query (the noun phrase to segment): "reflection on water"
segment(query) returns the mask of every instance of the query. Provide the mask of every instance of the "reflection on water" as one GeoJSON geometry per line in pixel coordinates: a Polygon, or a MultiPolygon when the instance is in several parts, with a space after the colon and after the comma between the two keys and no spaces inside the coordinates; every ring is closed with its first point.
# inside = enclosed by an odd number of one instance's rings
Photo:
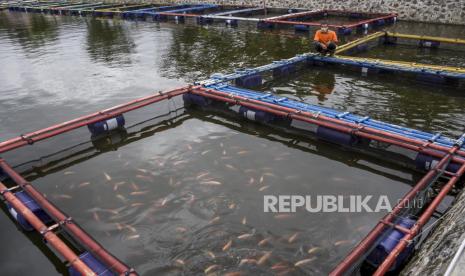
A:
{"type": "MultiPolygon", "coordinates": [[[[91,139],[85,128],[3,155],[14,165],[25,163],[17,168],[54,202],[77,221],[110,251],[145,275],[201,274],[208,268],[222,272],[245,271],[249,274],[270,274],[288,270],[296,275],[327,273],[382,215],[373,213],[345,214],[301,214],[278,216],[263,213],[263,194],[296,194],[302,195],[331,194],[387,195],[395,202],[419,176],[374,158],[342,150],[326,143],[310,141],[253,124],[193,111],[186,112],[178,98],[167,103],[159,104],[126,115],[128,126],[158,116],[169,109],[174,113],[135,125],[102,140],[91,139]],[[304,259],[306,265],[293,266],[304,259]]],[[[310,36],[295,35],[287,30],[257,31],[253,25],[230,29],[219,25],[208,26],[180,25],[2,12],[0,18],[0,58],[7,66],[0,66],[0,140],[56,123],[160,90],[164,90],[207,77],[214,72],[231,72],[233,68],[258,66],[281,58],[287,58],[311,49],[310,36]]],[[[339,69],[314,67],[303,70],[291,78],[269,81],[262,89],[324,106],[341,109],[408,126],[458,136],[465,124],[463,91],[417,84],[410,79],[394,76],[365,77],[339,69]]],[[[54,267],[30,241],[11,229],[13,223],[2,215],[0,237],[8,237],[16,250],[7,250],[0,262],[7,274],[15,274],[16,252],[25,252],[23,263],[30,263],[39,274],[61,273],[65,266],[54,267]]],[[[455,32],[456,28],[431,26],[431,35],[440,35],[443,29],[455,32]]],[[[426,26],[405,23],[412,32],[423,32],[426,26]]]]}
{"type": "Polygon", "coordinates": [[[314,80],[314,84],[313,88],[319,93],[318,99],[321,103],[322,102],[326,99],[326,95],[330,95],[334,90],[336,81],[335,76],[335,74],[331,72],[321,71],[315,74],[314,80]]]}
{"type": "Polygon", "coordinates": [[[331,66],[323,68],[314,67],[300,72],[298,76],[289,80],[278,80],[268,83],[262,90],[270,90],[281,95],[297,99],[314,104],[318,104],[369,116],[376,119],[432,132],[441,132],[456,139],[464,132],[465,118],[462,111],[465,106],[465,98],[461,89],[452,87],[444,87],[428,84],[422,84],[413,79],[392,75],[385,75],[373,76],[369,78],[361,76],[359,72],[347,72],[340,68],[331,66]],[[332,94],[322,94],[321,86],[333,91],[332,94]],[[320,74],[326,78],[326,84],[322,84],[320,74]]]}
{"type": "Polygon", "coordinates": [[[130,54],[135,46],[135,45],[130,35],[128,30],[124,28],[122,22],[115,20],[114,21],[108,20],[101,20],[93,18],[87,21],[87,50],[90,56],[94,60],[101,60],[108,63],[116,62],[116,66],[129,66],[130,61],[130,54]]]}
{"type": "Polygon", "coordinates": [[[51,17],[45,17],[39,14],[28,15],[20,13],[14,13],[2,12],[0,18],[0,30],[21,45],[23,49],[29,52],[37,52],[38,48],[46,46],[57,40],[59,35],[58,31],[59,27],[56,21],[51,17]]]}
{"type": "Polygon", "coordinates": [[[285,58],[289,58],[297,54],[309,51],[309,47],[310,43],[308,38],[301,38],[297,36],[280,36],[279,33],[271,32],[265,33],[259,32],[254,28],[248,31],[215,26],[208,28],[187,27],[173,29],[173,40],[168,52],[163,60],[163,73],[170,77],[182,77],[191,81],[195,81],[208,78],[212,74],[218,72],[227,73],[236,68],[243,68],[252,67],[258,64],[265,64],[277,60],[285,58]]]}

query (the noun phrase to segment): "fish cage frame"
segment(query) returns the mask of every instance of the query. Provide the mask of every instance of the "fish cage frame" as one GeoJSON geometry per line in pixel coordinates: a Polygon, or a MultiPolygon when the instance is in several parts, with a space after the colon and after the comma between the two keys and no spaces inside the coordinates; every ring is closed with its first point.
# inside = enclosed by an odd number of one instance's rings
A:
{"type": "Polygon", "coordinates": [[[381,27],[387,24],[391,24],[397,22],[397,13],[380,13],[362,12],[342,10],[337,10],[323,9],[325,10],[309,11],[268,18],[263,20],[268,26],[277,25],[293,25],[296,31],[309,31],[311,27],[318,27],[323,25],[323,23],[312,21],[312,17],[324,17],[336,15],[337,16],[353,18],[361,18],[362,20],[353,23],[343,24],[328,24],[329,27],[336,29],[339,34],[344,35],[350,35],[354,30],[365,31],[371,28],[381,27]],[[306,19],[304,21],[298,19],[300,18],[306,19]]]}
{"type": "MultiPolygon", "coordinates": [[[[375,275],[384,275],[395,261],[398,253],[403,251],[417,235],[432,215],[436,208],[459,180],[465,172],[465,134],[456,140],[445,138],[440,134],[432,134],[428,137],[423,133],[389,124],[373,121],[368,117],[358,117],[347,112],[341,112],[335,115],[326,109],[321,111],[313,110],[314,106],[301,104],[291,100],[236,87],[231,87],[228,83],[234,81],[237,87],[253,85],[266,72],[272,71],[274,77],[287,76],[294,71],[296,64],[300,63],[307,64],[313,60],[315,54],[303,54],[287,60],[283,60],[249,70],[239,70],[229,75],[215,75],[210,79],[166,92],[161,92],[66,122],[26,134],[0,143],[0,153],[16,149],[85,126],[90,126],[96,123],[106,123],[110,120],[114,120],[122,114],[158,102],[178,96],[192,96],[236,106],[244,107],[255,112],[266,112],[282,118],[295,120],[363,139],[368,139],[428,155],[439,162],[430,166],[427,174],[404,196],[390,213],[384,217],[362,242],[352,250],[348,257],[333,271],[331,275],[342,275],[377,241],[382,233],[389,229],[403,233],[403,237],[379,267],[375,275]],[[396,224],[395,217],[403,208],[405,203],[414,198],[417,193],[439,178],[445,176],[449,179],[416,223],[410,229],[396,224]],[[455,164],[455,171],[451,170],[453,164],[455,164]],[[387,129],[379,129],[380,125],[387,129]],[[414,135],[409,137],[407,133],[414,135]]],[[[18,201],[12,191],[22,189],[27,193],[48,213],[55,218],[57,223],[46,229],[38,227],[40,233],[51,233],[54,229],[61,228],[78,227],[73,223],[63,223],[70,220],[28,182],[8,165],[5,160],[0,159],[0,169],[18,185],[12,188],[0,185],[0,189],[8,202],[18,201]]],[[[137,274],[134,270],[130,269],[101,248],[92,252],[112,257],[113,263],[105,263],[111,267],[120,264],[121,273],[137,274]]],[[[15,206],[19,209],[21,214],[27,216],[27,211],[21,206],[15,206]]],[[[72,262],[73,267],[83,269],[78,262],[72,262]]],[[[29,220],[35,221],[34,217],[29,220]]]]}
{"type": "Polygon", "coordinates": [[[412,62],[370,58],[355,57],[343,54],[346,53],[353,53],[366,51],[381,44],[392,44],[396,43],[398,38],[418,41],[418,46],[426,48],[435,47],[439,47],[440,43],[465,45],[465,40],[449,38],[385,32],[380,31],[347,43],[338,47],[334,56],[315,56],[313,59],[313,66],[323,66],[326,64],[333,64],[356,69],[360,71],[362,75],[383,74],[389,74],[391,73],[409,75],[415,76],[418,81],[422,82],[461,87],[465,87],[465,68],[412,62]]]}
{"type": "MultiPolygon", "coordinates": [[[[182,22],[187,18],[195,18],[198,24],[210,24],[215,21],[223,21],[226,25],[233,26],[237,26],[239,22],[251,22],[256,23],[259,29],[270,29],[276,26],[286,26],[291,25],[295,26],[296,31],[308,31],[310,27],[314,27],[321,26],[321,23],[308,21],[291,21],[297,18],[304,17],[326,15],[333,15],[346,16],[358,18],[367,17],[366,19],[356,22],[348,24],[330,24],[329,26],[335,28],[342,35],[350,35],[353,30],[367,31],[370,27],[374,28],[383,26],[387,24],[395,23],[397,19],[397,13],[376,13],[360,12],[341,10],[325,10],[309,11],[308,9],[296,8],[277,8],[230,5],[204,4],[200,3],[194,4],[182,4],[168,3],[164,4],[156,3],[131,2],[125,3],[100,3],[101,7],[95,6],[96,3],[89,3],[87,7],[81,7],[77,4],[72,2],[59,2],[34,2],[15,5],[11,5],[7,8],[12,11],[38,12],[67,15],[88,15],[112,17],[117,16],[128,19],[132,18],[143,19],[150,16],[155,21],[173,19],[178,22],[182,22]],[[247,15],[252,15],[257,12],[269,12],[285,10],[287,14],[263,18],[259,18],[247,15]],[[232,10],[224,11],[222,9],[237,8],[232,10]],[[156,9],[159,5],[162,9],[156,9]]],[[[79,4],[84,5],[80,1],[79,4]]]]}
{"type": "MultiPolygon", "coordinates": [[[[310,54],[303,54],[290,59],[277,61],[270,64],[250,69],[241,69],[229,75],[214,75],[210,79],[197,82],[192,85],[165,92],[161,92],[66,122],[26,134],[0,143],[0,153],[12,150],[41,141],[78,128],[112,120],[125,113],[172,97],[189,95],[227,104],[244,107],[255,112],[266,112],[282,118],[295,120],[348,135],[371,140],[424,154],[438,161],[429,167],[424,177],[403,197],[395,208],[379,222],[376,226],[331,273],[331,275],[343,275],[377,242],[382,233],[388,229],[402,233],[402,238],[379,266],[374,275],[384,275],[396,261],[398,255],[406,249],[428,221],[437,207],[465,173],[465,134],[456,140],[448,139],[438,133],[429,135],[382,122],[373,121],[368,117],[358,117],[347,112],[341,112],[335,115],[326,110],[314,110],[311,105],[300,105],[291,100],[228,85],[233,80],[237,86],[248,87],[261,82],[261,74],[272,71],[275,77],[288,76],[294,73],[297,64],[313,65],[331,58],[310,54]],[[403,205],[414,197],[417,193],[440,177],[446,177],[448,181],[414,224],[408,228],[396,223],[395,217],[403,209],[403,205]],[[450,170],[451,163],[456,165],[455,171],[450,170]],[[406,133],[416,133],[418,137],[410,136],[406,133]],[[379,129],[380,124],[387,129],[379,129]]],[[[96,274],[91,269],[52,234],[57,229],[66,229],[74,233],[82,244],[92,249],[91,253],[95,253],[100,260],[121,274],[136,275],[135,271],[119,261],[99,245],[74,222],[51,203],[32,185],[7,164],[5,160],[0,159],[0,170],[18,185],[8,188],[0,182],[0,194],[22,215],[33,225],[36,231],[50,241],[50,245],[56,248],[59,253],[66,258],[75,269],[83,273],[96,274]],[[47,213],[53,217],[56,223],[47,228],[15,195],[16,190],[24,190],[47,213]]],[[[433,74],[444,74],[449,77],[457,76],[457,73],[436,70],[433,74]]],[[[339,53],[359,45],[359,41],[348,46],[342,45],[339,53]]],[[[427,66],[422,72],[436,67],[427,66]]],[[[405,65],[394,62],[396,66],[405,65]]],[[[370,37],[363,42],[376,38],[370,37]]],[[[335,57],[341,61],[345,58],[335,57]]],[[[383,37],[373,34],[377,38],[383,37]]]]}

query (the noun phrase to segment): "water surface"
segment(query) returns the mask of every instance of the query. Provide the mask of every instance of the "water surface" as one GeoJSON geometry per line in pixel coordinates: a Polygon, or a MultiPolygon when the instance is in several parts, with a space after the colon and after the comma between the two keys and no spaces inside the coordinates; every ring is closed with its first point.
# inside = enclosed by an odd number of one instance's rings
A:
{"type": "MultiPolygon", "coordinates": [[[[280,263],[296,274],[326,274],[376,223],[383,213],[333,214],[310,214],[303,211],[289,217],[263,213],[263,194],[283,194],[386,195],[395,202],[420,176],[394,165],[324,143],[293,136],[252,124],[195,111],[186,111],[178,98],[126,115],[128,129],[106,140],[92,141],[86,128],[2,155],[7,160],[108,249],[143,275],[193,273],[201,273],[212,264],[218,264],[222,272],[238,270],[256,274],[276,272],[271,268],[280,263]],[[258,259],[269,252],[271,256],[260,265],[239,262],[244,259],[258,259]],[[312,257],[310,264],[294,268],[292,264],[312,257]],[[223,250],[230,240],[230,250],[223,250]]],[[[220,24],[202,27],[189,24],[156,23],[2,12],[0,18],[0,136],[3,140],[161,90],[170,89],[205,78],[216,72],[228,73],[235,68],[257,66],[311,50],[309,35],[293,34],[291,29],[259,32],[253,25],[227,28],[220,24]]],[[[377,119],[457,137],[463,131],[465,99],[462,91],[418,84],[402,77],[365,77],[336,68],[308,68],[293,78],[274,80],[260,88],[308,102],[370,116],[377,119]]],[[[65,267],[35,236],[19,232],[6,213],[0,217],[1,231],[0,240],[8,249],[0,262],[6,275],[25,275],[29,269],[48,275],[64,273],[65,267]]],[[[399,23],[395,30],[434,35],[459,34],[458,27],[449,26],[399,23]]],[[[407,50],[400,48],[399,56],[407,50]]]]}

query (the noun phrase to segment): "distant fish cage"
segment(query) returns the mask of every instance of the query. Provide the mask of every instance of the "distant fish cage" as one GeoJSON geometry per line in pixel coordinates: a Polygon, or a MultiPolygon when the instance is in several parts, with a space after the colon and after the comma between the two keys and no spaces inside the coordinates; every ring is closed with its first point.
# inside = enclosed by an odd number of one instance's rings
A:
{"type": "Polygon", "coordinates": [[[120,17],[127,19],[145,20],[150,19],[157,21],[173,20],[177,22],[183,22],[188,18],[192,18],[199,24],[211,24],[217,22],[222,22],[229,26],[237,26],[239,22],[254,23],[260,28],[270,29],[279,26],[292,26],[297,31],[309,31],[311,27],[318,27],[322,23],[314,21],[323,19],[341,35],[349,35],[356,31],[364,32],[372,28],[382,27],[397,22],[397,13],[376,13],[329,10],[308,11],[304,9],[286,8],[276,8],[233,6],[210,4],[180,4],[176,5],[170,4],[132,3],[116,3],[110,4],[102,2],[87,3],[83,2],[53,2],[29,1],[20,3],[14,3],[7,6],[10,11],[36,12],[65,15],[120,17]],[[352,22],[345,24],[331,23],[333,18],[349,18],[352,22]]]}
{"type": "MultiPolygon", "coordinates": [[[[152,95],[27,134],[0,143],[0,153],[14,150],[86,126],[93,136],[106,135],[126,128],[123,114],[155,103],[182,96],[186,106],[196,106],[207,112],[218,112],[284,130],[292,131],[358,151],[380,155],[383,159],[401,160],[406,167],[426,172],[423,177],[351,252],[333,271],[330,275],[343,275],[352,271],[362,263],[367,263],[374,267],[376,275],[382,275],[398,268],[407,260],[422,228],[429,220],[437,207],[465,173],[465,134],[453,140],[439,133],[430,133],[384,122],[347,112],[304,103],[267,93],[258,92],[250,89],[262,85],[264,74],[271,74],[273,78],[294,76],[302,67],[336,64],[359,68],[363,74],[388,72],[409,73],[428,78],[441,84],[455,84],[462,86],[465,79],[465,69],[434,65],[428,65],[394,61],[364,59],[338,55],[342,53],[365,51],[380,44],[397,43],[401,40],[418,41],[418,47],[440,47],[447,43],[465,44],[464,40],[416,36],[404,34],[378,32],[338,47],[336,57],[326,57],[315,54],[306,54],[254,68],[238,69],[230,74],[214,74],[208,79],[177,89],[152,95]],[[413,211],[405,207],[408,202],[426,194],[426,192],[439,178],[446,182],[427,207],[421,210],[415,210],[416,220],[411,216],[413,211]]],[[[4,160],[0,158],[1,180],[15,183],[9,187],[0,182],[0,192],[6,201],[11,214],[25,230],[34,230],[41,235],[71,264],[70,271],[72,275],[82,274],[95,275],[138,275],[134,270],[117,259],[104,249],[76,224],[71,217],[66,215],[56,207],[30,183],[4,160]],[[54,233],[58,229],[62,229],[81,246],[81,250],[72,249],[54,233]]],[[[78,15],[113,16],[117,15],[125,18],[144,18],[148,16],[156,20],[192,17],[202,24],[212,23],[216,20],[230,20],[229,25],[242,16],[264,11],[259,8],[230,7],[226,9],[216,5],[181,5],[167,6],[147,4],[100,4],[56,2],[26,2],[8,7],[11,11],[41,12],[78,15]]],[[[332,11],[310,12],[289,9],[284,15],[267,18],[248,18],[262,27],[271,27],[277,24],[300,26],[314,26],[320,24],[296,20],[313,20],[313,16],[343,15],[362,20],[344,28],[368,28],[372,24],[376,26],[395,22],[396,15],[370,14],[368,20],[364,14],[332,11]]]]}

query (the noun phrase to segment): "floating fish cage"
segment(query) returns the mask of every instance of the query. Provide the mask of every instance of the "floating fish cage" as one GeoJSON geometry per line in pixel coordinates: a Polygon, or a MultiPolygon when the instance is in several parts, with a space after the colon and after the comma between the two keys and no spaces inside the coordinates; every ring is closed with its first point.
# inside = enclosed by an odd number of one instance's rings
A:
{"type": "Polygon", "coordinates": [[[119,17],[130,19],[161,21],[172,20],[181,23],[190,18],[194,19],[198,24],[210,24],[218,22],[231,26],[237,26],[240,22],[256,24],[259,29],[270,29],[279,26],[294,26],[296,31],[309,31],[311,27],[318,27],[324,22],[335,28],[340,35],[349,35],[356,31],[366,32],[370,29],[378,28],[396,22],[397,15],[393,13],[372,13],[329,10],[310,11],[296,8],[273,8],[208,4],[182,4],[116,3],[110,4],[102,2],[92,3],[73,3],[65,2],[35,2],[9,5],[9,11],[39,12],[66,15],[77,15],[82,16],[91,15],[101,17],[119,17]],[[344,19],[344,23],[337,23],[344,19]]]}
{"type": "MultiPolygon", "coordinates": [[[[189,86],[166,92],[162,92],[121,105],[15,138],[0,144],[0,153],[23,147],[86,126],[90,132],[92,147],[105,149],[107,145],[124,145],[126,139],[140,139],[127,130],[126,121],[123,114],[155,103],[182,97],[186,107],[196,107],[208,114],[213,113],[261,124],[308,138],[317,139],[380,159],[402,164],[407,168],[427,173],[399,203],[351,253],[332,274],[337,275],[356,269],[372,269],[386,272],[400,268],[411,255],[421,229],[431,217],[432,212],[451,190],[465,171],[465,134],[455,140],[438,133],[429,133],[383,122],[344,111],[321,107],[249,89],[262,85],[264,76],[268,74],[267,78],[289,77],[313,62],[314,55],[308,54],[251,69],[240,70],[228,75],[215,74],[211,78],[189,86]],[[406,208],[403,204],[418,200],[431,203],[421,208],[406,208]],[[432,191],[433,184],[440,187],[439,194],[432,191]],[[98,137],[105,137],[102,144],[98,137]],[[439,185],[438,180],[447,184],[439,185]]],[[[83,249],[69,256],[70,249],[57,246],[58,251],[69,258],[79,258],[81,262],[74,262],[70,272],[90,270],[96,272],[119,264],[113,273],[135,273],[130,268],[113,257],[95,242],[67,216],[62,213],[28,182],[2,159],[0,166],[8,181],[12,181],[17,185],[14,189],[0,186],[12,212],[22,226],[26,222],[43,235],[51,233],[56,229],[65,229],[83,249]],[[30,223],[38,220],[48,227],[30,223]],[[29,214],[24,208],[31,210],[34,217],[29,214]],[[24,206],[17,204],[18,199],[24,206]]],[[[61,169],[68,164],[60,159],[54,170],[61,169]]],[[[32,175],[38,171],[31,170],[32,175]]],[[[146,131],[154,132],[155,128],[146,131]]],[[[73,158],[80,155],[73,154],[73,158]]]]}
{"type": "Polygon", "coordinates": [[[321,26],[323,24],[328,24],[330,27],[335,28],[340,35],[349,35],[356,31],[365,32],[370,29],[374,29],[395,23],[397,19],[397,14],[393,13],[375,13],[357,12],[333,10],[321,10],[317,11],[305,11],[287,15],[268,18],[264,21],[265,24],[288,25],[294,26],[295,31],[301,31],[308,32],[313,28],[321,26]]]}
{"type": "Polygon", "coordinates": [[[425,64],[414,62],[370,58],[351,56],[360,53],[368,52],[376,47],[392,45],[401,41],[407,41],[416,47],[423,48],[432,46],[437,47],[449,47],[456,48],[465,46],[465,40],[438,37],[422,36],[384,32],[377,32],[364,37],[350,42],[339,47],[336,51],[337,56],[332,57],[324,56],[316,56],[312,58],[312,65],[317,66],[338,65],[353,71],[359,72],[365,76],[384,74],[393,74],[400,75],[412,78],[422,83],[459,87],[465,87],[465,68],[449,66],[429,64],[425,64]]]}
{"type": "MultiPolygon", "coordinates": [[[[399,270],[414,252],[419,237],[438,206],[460,181],[465,171],[465,134],[459,137],[451,138],[439,133],[430,133],[380,121],[366,116],[305,103],[271,93],[252,90],[263,85],[264,81],[297,75],[300,69],[329,64],[335,64],[357,68],[364,73],[402,72],[446,80],[440,84],[452,83],[462,85],[465,78],[465,70],[446,67],[354,58],[345,56],[325,57],[315,54],[303,54],[295,57],[254,68],[236,70],[230,74],[214,74],[210,78],[185,87],[158,93],[23,135],[0,143],[0,153],[23,149],[42,141],[77,129],[88,128],[90,140],[84,144],[46,156],[54,166],[47,166],[48,170],[57,171],[69,166],[78,160],[84,160],[155,133],[164,127],[163,123],[133,132],[125,117],[127,113],[156,103],[182,98],[185,107],[199,109],[206,114],[217,114],[238,120],[245,120],[297,135],[307,139],[317,139],[333,145],[397,164],[425,174],[397,204],[330,274],[343,275],[359,270],[368,269],[379,275],[399,270]],[[413,201],[427,202],[420,208],[412,208],[407,204],[413,201]],[[72,151],[69,158],[61,158],[67,150],[72,151]]],[[[72,219],[49,201],[30,181],[44,173],[40,166],[17,173],[25,163],[13,168],[4,160],[0,158],[0,191],[12,216],[25,231],[35,231],[69,263],[69,274],[74,275],[138,275],[133,269],[119,260],[101,246],[72,219]]],[[[117,14],[127,18],[140,18],[151,17],[158,20],[174,17],[182,18],[191,16],[197,20],[222,20],[262,12],[259,8],[230,7],[226,9],[216,5],[183,5],[167,6],[146,4],[130,5],[86,4],[66,5],[62,3],[51,3],[44,8],[44,3],[30,3],[17,6],[10,6],[10,10],[49,12],[57,12],[61,14],[91,14],[97,16],[111,16],[117,14]]],[[[258,18],[258,23],[266,27],[282,24],[313,26],[321,24],[298,20],[341,15],[360,20],[352,25],[337,28],[364,28],[394,22],[397,15],[351,13],[331,11],[304,13],[289,9],[286,15],[264,20],[258,18]]],[[[415,37],[408,35],[379,32],[340,46],[338,53],[366,51],[381,44],[397,43],[400,39],[419,40],[418,47],[440,47],[444,43],[463,43],[463,41],[431,37],[415,37]]],[[[188,115],[180,114],[169,123],[180,123],[188,115]]]]}
{"type": "MultiPolygon", "coordinates": [[[[442,199],[439,195],[430,196],[432,186],[441,178],[445,177],[446,184],[440,189],[443,196],[449,193],[465,171],[464,156],[458,157],[457,162],[451,160],[456,151],[463,151],[465,147],[465,134],[455,140],[450,140],[447,147],[455,148],[450,155],[436,157],[408,146],[402,145],[387,137],[412,140],[423,140],[422,145],[428,145],[438,142],[439,134],[430,134],[373,120],[369,117],[358,116],[350,113],[299,102],[285,97],[276,96],[271,93],[263,93],[251,90],[244,87],[257,87],[262,81],[260,72],[257,70],[241,76],[241,72],[236,73],[235,77],[216,76],[211,80],[203,83],[203,87],[195,88],[183,96],[186,105],[198,107],[207,112],[215,112],[263,124],[280,129],[323,140],[358,151],[367,152],[377,155],[385,160],[392,158],[393,162],[405,164],[409,167],[428,172],[400,202],[349,255],[331,274],[340,275],[358,270],[370,270],[380,274],[400,269],[413,253],[423,225],[425,225],[442,199]],[[428,207],[417,209],[404,206],[411,201],[429,202],[428,207]],[[371,128],[374,136],[358,133],[371,128]],[[445,174],[436,172],[440,166],[445,174]],[[342,127],[351,125],[349,129],[342,127]]],[[[295,72],[294,64],[281,63],[279,66],[269,67],[274,76],[295,72]]]]}

